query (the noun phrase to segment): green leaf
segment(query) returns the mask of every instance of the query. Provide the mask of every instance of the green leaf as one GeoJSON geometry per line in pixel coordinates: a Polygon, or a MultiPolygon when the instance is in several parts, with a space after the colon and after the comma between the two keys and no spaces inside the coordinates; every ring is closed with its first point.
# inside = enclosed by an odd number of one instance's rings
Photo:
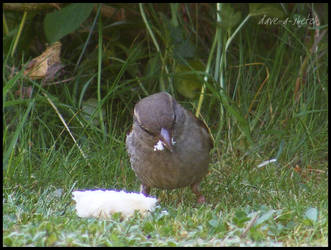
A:
{"type": "Polygon", "coordinates": [[[249,221],[250,219],[245,212],[240,210],[241,211],[236,211],[235,213],[235,217],[233,218],[233,222],[239,227],[243,227],[245,222],[249,221]]]}
{"type": "Polygon", "coordinates": [[[274,210],[270,209],[272,210],[270,210],[262,215],[262,216],[257,219],[256,224],[257,225],[261,224],[266,221],[270,219],[272,216],[274,212],[274,210]]]}
{"type": "Polygon", "coordinates": [[[173,52],[175,57],[176,58],[180,58],[178,59],[185,58],[193,58],[195,54],[195,48],[193,44],[190,39],[185,39],[179,43],[175,44],[173,52]]]}
{"type": "Polygon", "coordinates": [[[195,98],[200,92],[203,82],[201,75],[200,76],[198,72],[203,72],[204,68],[204,65],[198,60],[188,60],[189,65],[178,63],[176,67],[175,83],[175,87],[178,92],[182,95],[187,98],[195,98]]]}
{"type": "Polygon", "coordinates": [[[318,218],[318,212],[317,208],[311,208],[307,209],[305,213],[305,217],[306,217],[312,222],[316,222],[318,218]]]}
{"type": "Polygon", "coordinates": [[[152,223],[148,221],[148,222],[145,223],[142,228],[145,234],[146,232],[146,234],[150,233],[154,231],[154,227],[153,223],[152,223]]]}
{"type": "Polygon", "coordinates": [[[58,11],[55,11],[51,13],[47,14],[44,20],[44,31],[47,39],[49,43],[52,43],[59,40],[69,33],[71,33],[80,27],[81,24],[87,19],[95,4],[93,3],[73,3],[58,11]]]}
{"type": "Polygon", "coordinates": [[[274,17],[283,18],[284,16],[284,14],[282,10],[280,9],[279,4],[265,3],[250,3],[249,6],[249,14],[252,16],[264,15],[274,17]]]}
{"type": "Polygon", "coordinates": [[[237,24],[241,19],[241,14],[238,10],[238,12],[235,12],[230,3],[228,3],[222,5],[221,14],[221,20],[220,24],[222,28],[226,29],[228,31],[237,24]]]}
{"type": "Polygon", "coordinates": [[[209,225],[210,225],[215,228],[218,226],[218,221],[214,219],[208,221],[209,225]]]}
{"type": "Polygon", "coordinates": [[[164,24],[165,28],[164,34],[165,38],[165,43],[172,49],[172,53],[175,58],[176,59],[180,60],[189,58],[192,59],[196,53],[196,49],[190,38],[186,36],[184,31],[183,26],[176,26],[171,22],[169,20],[165,15],[160,15],[161,18],[165,25],[164,24]]]}

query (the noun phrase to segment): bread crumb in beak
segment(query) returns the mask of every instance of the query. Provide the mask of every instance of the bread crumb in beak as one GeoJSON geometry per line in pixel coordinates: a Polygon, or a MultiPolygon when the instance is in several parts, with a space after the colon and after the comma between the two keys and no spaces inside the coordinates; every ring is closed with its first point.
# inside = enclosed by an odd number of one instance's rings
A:
{"type": "Polygon", "coordinates": [[[164,146],[162,141],[160,139],[154,146],[154,151],[163,151],[164,150],[164,146]]]}

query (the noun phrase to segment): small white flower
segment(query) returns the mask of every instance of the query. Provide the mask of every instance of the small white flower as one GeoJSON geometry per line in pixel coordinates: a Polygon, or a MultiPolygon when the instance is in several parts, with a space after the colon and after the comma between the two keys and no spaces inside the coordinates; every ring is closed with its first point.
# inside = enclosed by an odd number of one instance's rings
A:
{"type": "Polygon", "coordinates": [[[164,150],[164,146],[161,140],[159,140],[154,146],[154,151],[163,151],[164,150]]]}

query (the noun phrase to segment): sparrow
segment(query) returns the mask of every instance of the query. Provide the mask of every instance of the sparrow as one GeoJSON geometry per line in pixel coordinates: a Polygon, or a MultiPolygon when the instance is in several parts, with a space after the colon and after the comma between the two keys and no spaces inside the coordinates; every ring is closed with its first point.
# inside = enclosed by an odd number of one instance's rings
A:
{"type": "Polygon", "coordinates": [[[169,189],[173,189],[190,186],[197,199],[198,203],[205,203],[205,198],[199,189],[199,184],[208,172],[208,167],[210,159],[209,153],[213,145],[212,138],[206,125],[189,111],[182,107],[171,95],[166,92],[159,92],[142,99],[134,106],[133,123],[131,131],[126,138],[126,147],[130,160],[131,166],[141,183],[141,193],[148,197],[151,188],[169,189]]]}

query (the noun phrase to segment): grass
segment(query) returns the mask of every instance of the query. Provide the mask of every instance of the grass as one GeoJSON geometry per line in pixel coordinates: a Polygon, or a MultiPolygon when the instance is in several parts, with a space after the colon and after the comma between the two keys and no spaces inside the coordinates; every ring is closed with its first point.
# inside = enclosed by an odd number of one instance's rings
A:
{"type": "MultiPolygon", "coordinates": [[[[328,71],[327,40],[321,38],[317,54],[310,54],[311,43],[305,41],[307,29],[288,26],[269,27],[256,25],[258,19],[251,18],[239,31],[226,51],[226,61],[221,61],[222,46],[229,35],[223,29],[210,25],[215,22],[216,14],[205,15],[213,10],[203,7],[196,12],[184,5],[189,10],[186,23],[178,16],[179,27],[185,26],[200,47],[196,52],[209,67],[209,79],[206,83],[206,91],[201,108],[201,112],[215,139],[209,173],[200,186],[208,201],[203,205],[197,205],[194,196],[188,188],[169,191],[153,189],[151,194],[161,200],[155,211],[144,217],[139,214],[124,220],[115,214],[110,220],[84,219],[77,217],[71,195],[72,190],[94,189],[98,188],[139,191],[139,183],[130,167],[125,147],[125,136],[131,125],[133,106],[140,98],[165,88],[185,107],[194,111],[198,106],[199,95],[194,99],[184,98],[172,84],[179,80],[175,65],[184,62],[177,58],[179,54],[189,63],[178,43],[173,46],[176,56],[164,48],[174,43],[172,36],[179,33],[179,29],[171,31],[164,17],[151,5],[143,5],[145,17],[144,21],[139,17],[139,30],[155,38],[154,42],[147,35],[143,38],[123,26],[121,30],[134,37],[133,41],[108,41],[107,29],[96,31],[104,35],[102,52],[97,40],[92,42],[96,49],[90,49],[73,76],[68,69],[64,77],[73,77],[70,83],[40,87],[39,82],[27,79],[18,70],[13,77],[10,70],[12,66],[18,67],[25,58],[10,58],[11,51],[4,50],[3,87],[3,246],[328,246],[328,71]],[[32,98],[19,98],[15,93],[22,84],[34,87],[32,98]],[[95,113],[82,116],[82,105],[87,105],[87,98],[95,113]],[[261,167],[257,166],[270,158],[278,160],[261,167]],[[60,118],[61,115],[77,143],[75,143],[60,118]],[[302,83],[299,90],[294,89],[298,81],[302,83]],[[102,60],[102,70],[98,71],[98,65],[102,60]],[[215,67],[221,63],[224,71],[215,67]],[[215,49],[210,48],[215,38],[215,49]],[[104,127],[100,126],[100,120],[104,120],[104,127]],[[307,56],[308,64],[302,63],[307,56]],[[146,25],[153,28],[147,31],[146,25]],[[196,18],[203,23],[195,22],[196,18]]],[[[71,55],[66,66],[73,68],[83,46],[72,48],[65,37],[62,55],[71,55]]],[[[202,82],[204,72],[191,68],[189,82],[202,82]]],[[[185,91],[192,91],[183,81],[185,91]]],[[[177,7],[173,5],[171,9],[174,16],[177,7]]],[[[111,34],[119,31],[116,25],[111,34]]],[[[301,10],[310,9],[305,4],[301,10]]]]}
{"type": "MultiPolygon", "coordinates": [[[[192,200],[192,196],[188,191],[157,192],[162,200],[159,206],[152,214],[142,217],[138,214],[131,218],[121,221],[120,217],[115,215],[111,220],[105,221],[94,219],[81,219],[76,216],[70,190],[62,190],[57,187],[50,185],[34,190],[29,187],[17,186],[12,190],[5,190],[4,213],[4,245],[11,246],[15,245],[26,246],[236,246],[240,245],[247,246],[314,246],[327,245],[327,236],[328,212],[327,197],[319,197],[323,190],[313,189],[321,185],[308,185],[307,190],[297,194],[283,188],[279,191],[281,185],[274,182],[268,185],[276,190],[269,189],[262,184],[249,185],[246,181],[230,181],[213,190],[208,189],[208,183],[204,182],[203,189],[207,195],[207,204],[198,207],[192,200]],[[316,208],[318,212],[317,218],[306,216],[307,210],[312,207],[316,208]],[[249,228],[249,223],[257,215],[256,224],[249,228]],[[325,201],[310,203],[317,196],[325,201]]],[[[237,171],[239,178],[247,177],[248,172],[242,175],[237,171]]]]}

